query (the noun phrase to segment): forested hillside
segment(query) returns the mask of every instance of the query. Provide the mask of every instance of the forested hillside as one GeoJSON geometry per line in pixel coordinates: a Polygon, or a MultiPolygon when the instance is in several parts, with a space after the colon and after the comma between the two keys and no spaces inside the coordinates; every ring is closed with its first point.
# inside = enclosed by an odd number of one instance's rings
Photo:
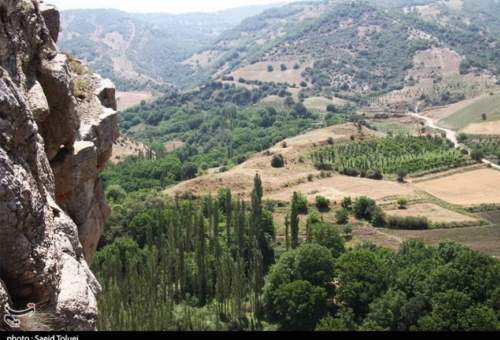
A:
{"type": "Polygon", "coordinates": [[[372,101],[374,97],[390,93],[397,98],[383,97],[377,104],[398,104],[418,101],[428,105],[449,103],[471,95],[487,77],[494,83],[496,74],[500,72],[498,29],[492,22],[498,22],[498,3],[491,0],[467,1],[342,1],[300,2],[269,10],[258,16],[247,19],[240,25],[222,35],[214,46],[203,52],[211,56],[212,62],[207,64],[204,69],[225,80],[254,82],[259,81],[268,82],[273,78],[281,78],[292,88],[298,87],[295,93],[301,98],[316,96],[340,97],[360,101],[372,101]]]}
{"type": "Polygon", "coordinates": [[[265,5],[239,8],[211,14],[201,13],[174,15],[164,13],[150,14],[126,13],[121,11],[101,9],[91,10],[74,10],[62,11],[62,30],[59,44],[62,50],[87,61],[93,69],[114,81],[120,90],[164,89],[168,84],[182,86],[194,81],[191,66],[181,63],[199,49],[206,47],[223,32],[233,27],[249,16],[256,15],[270,7],[265,5]]]}

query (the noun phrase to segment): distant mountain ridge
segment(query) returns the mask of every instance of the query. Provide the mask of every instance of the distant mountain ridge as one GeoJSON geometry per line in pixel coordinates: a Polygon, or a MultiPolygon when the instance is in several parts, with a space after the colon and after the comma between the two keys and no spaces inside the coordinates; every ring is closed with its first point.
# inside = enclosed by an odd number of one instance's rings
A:
{"type": "Polygon", "coordinates": [[[210,56],[211,62],[199,68],[199,72],[209,73],[216,79],[235,84],[255,87],[274,81],[288,84],[290,92],[300,99],[318,96],[335,97],[358,101],[381,99],[381,103],[399,106],[421,101],[429,105],[441,104],[479,93],[496,81],[500,71],[500,41],[499,36],[500,2],[493,0],[453,0],[441,1],[419,0],[348,1],[342,0],[293,3],[282,7],[268,10],[257,16],[246,19],[238,26],[222,34],[211,48],[197,54],[201,56],[210,56]]]}
{"type": "Polygon", "coordinates": [[[128,13],[112,9],[69,10],[61,12],[62,30],[60,37],[60,49],[87,61],[93,69],[114,80],[120,89],[163,89],[171,84],[181,86],[192,82],[193,69],[181,62],[198,50],[208,46],[221,33],[237,25],[245,18],[258,14],[274,5],[262,5],[231,9],[214,13],[193,13],[176,15],[164,13],[128,13]]]}
{"type": "Polygon", "coordinates": [[[190,14],[179,16],[156,14],[129,14],[117,11],[71,11],[63,13],[63,33],[61,43],[63,49],[88,61],[96,70],[117,82],[119,88],[130,89],[150,88],[163,90],[171,84],[183,89],[205,84],[210,80],[222,82],[227,85],[266,92],[266,84],[275,83],[284,88],[282,95],[291,95],[297,100],[320,97],[332,100],[340,99],[356,102],[362,105],[389,106],[402,110],[410,108],[445,104],[482,93],[499,81],[500,69],[500,2],[495,0],[385,0],[379,1],[323,0],[298,2],[274,8],[258,7],[234,10],[213,14],[190,14]]]}

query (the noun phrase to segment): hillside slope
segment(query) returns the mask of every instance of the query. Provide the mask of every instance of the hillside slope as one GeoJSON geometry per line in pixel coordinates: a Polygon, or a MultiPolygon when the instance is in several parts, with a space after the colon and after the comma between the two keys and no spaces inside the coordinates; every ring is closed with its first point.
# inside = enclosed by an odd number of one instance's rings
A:
{"type": "Polygon", "coordinates": [[[418,102],[427,105],[448,103],[482,91],[485,87],[493,85],[500,70],[500,44],[496,22],[499,11],[498,3],[492,0],[470,1],[414,1],[330,1],[294,3],[280,8],[269,10],[258,16],[247,19],[239,26],[223,34],[212,47],[197,56],[210,56],[211,61],[200,68],[215,78],[236,83],[258,84],[262,82],[282,82],[290,85],[290,91],[302,98],[314,96],[342,97],[361,102],[373,102],[373,97],[389,94],[374,103],[380,105],[413,106],[418,102]]]}
{"type": "Polygon", "coordinates": [[[262,5],[239,8],[215,13],[198,13],[175,15],[160,13],[142,14],[103,9],[89,10],[70,10],[61,12],[62,30],[60,45],[61,49],[87,61],[92,68],[115,81],[121,90],[138,89],[161,89],[170,83],[179,86],[192,82],[192,70],[188,65],[180,63],[199,49],[205,47],[223,32],[239,24],[243,19],[257,14],[270,7],[262,5]]]}

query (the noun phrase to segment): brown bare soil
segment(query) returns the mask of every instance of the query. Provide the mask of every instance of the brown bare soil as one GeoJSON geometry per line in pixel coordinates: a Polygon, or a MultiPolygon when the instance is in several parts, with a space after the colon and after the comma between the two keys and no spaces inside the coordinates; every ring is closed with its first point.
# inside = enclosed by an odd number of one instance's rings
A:
{"type": "Polygon", "coordinates": [[[131,92],[117,92],[116,95],[118,111],[123,111],[129,108],[140,104],[143,100],[147,101],[152,99],[153,95],[151,93],[147,92],[129,91],[131,92]]]}
{"type": "Polygon", "coordinates": [[[285,202],[289,201],[295,191],[302,192],[308,199],[311,203],[315,201],[316,196],[320,195],[337,202],[348,196],[354,197],[366,196],[378,201],[394,201],[398,196],[413,197],[417,196],[416,192],[409,186],[394,182],[373,180],[362,178],[356,178],[344,176],[334,176],[334,177],[317,180],[282,189],[278,192],[266,196],[265,198],[271,200],[285,202]]]}
{"type": "Polygon", "coordinates": [[[500,135],[500,120],[497,121],[480,123],[474,123],[469,125],[464,129],[461,131],[467,134],[478,135],[500,135]]]}
{"type": "Polygon", "coordinates": [[[500,171],[489,169],[481,169],[477,170],[455,174],[447,177],[416,183],[416,187],[452,204],[462,205],[467,206],[492,203],[500,203],[500,171]]]}
{"type": "Polygon", "coordinates": [[[125,136],[120,136],[115,143],[113,147],[112,155],[110,161],[113,165],[121,162],[125,160],[128,156],[134,156],[145,155],[148,150],[146,146],[141,143],[131,140],[125,136]]]}
{"type": "Polygon", "coordinates": [[[431,222],[436,223],[467,223],[476,222],[480,223],[478,219],[451,211],[431,203],[423,203],[409,206],[407,209],[391,210],[385,212],[390,216],[413,217],[427,217],[431,222]]]}

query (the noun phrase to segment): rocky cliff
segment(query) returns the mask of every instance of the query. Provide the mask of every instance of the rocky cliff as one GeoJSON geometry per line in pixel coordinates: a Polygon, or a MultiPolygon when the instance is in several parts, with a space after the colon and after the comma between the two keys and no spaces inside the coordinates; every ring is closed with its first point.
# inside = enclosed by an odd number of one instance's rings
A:
{"type": "MultiPolygon", "coordinates": [[[[29,302],[36,302],[38,310],[49,316],[50,328],[72,330],[93,330],[96,326],[97,307],[96,300],[100,287],[88,265],[94,255],[104,222],[109,213],[103,194],[102,184],[98,176],[105,166],[111,154],[113,142],[118,138],[115,93],[113,84],[91,73],[84,65],[59,51],[55,45],[59,31],[59,14],[55,8],[35,0],[0,0],[0,318],[5,304],[22,309],[29,302]]],[[[33,327],[38,328],[47,327],[41,324],[33,327]]]]}

